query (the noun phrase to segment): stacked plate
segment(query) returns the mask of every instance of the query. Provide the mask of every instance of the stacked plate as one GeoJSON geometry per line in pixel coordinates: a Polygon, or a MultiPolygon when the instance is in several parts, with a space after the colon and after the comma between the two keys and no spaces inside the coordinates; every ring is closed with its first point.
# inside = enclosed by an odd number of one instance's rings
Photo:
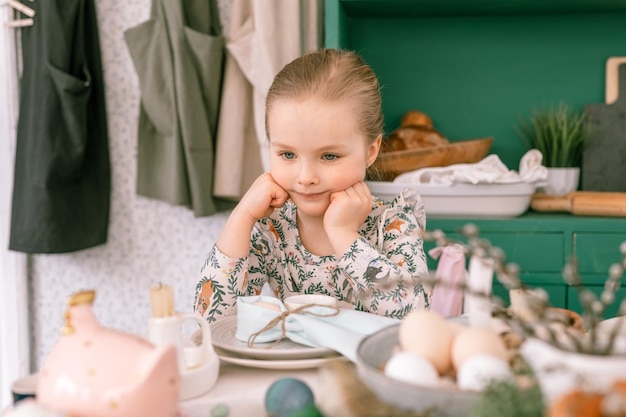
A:
{"type": "Polygon", "coordinates": [[[232,316],[217,321],[211,324],[212,342],[218,356],[224,362],[251,367],[270,369],[296,369],[315,368],[329,361],[341,358],[340,354],[328,348],[310,347],[296,343],[286,338],[277,343],[272,342],[266,343],[256,343],[249,347],[246,343],[235,338],[237,327],[237,316],[232,316]]]}

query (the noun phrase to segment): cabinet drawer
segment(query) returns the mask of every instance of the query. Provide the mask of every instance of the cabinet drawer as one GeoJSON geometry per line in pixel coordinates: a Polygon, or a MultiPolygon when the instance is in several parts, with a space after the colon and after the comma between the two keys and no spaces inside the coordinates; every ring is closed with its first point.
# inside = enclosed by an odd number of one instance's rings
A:
{"type": "MultiPolygon", "coordinates": [[[[535,233],[513,232],[499,233],[491,232],[481,236],[485,239],[489,240],[492,245],[499,247],[504,251],[506,258],[506,262],[513,262],[519,265],[522,272],[561,272],[565,261],[564,239],[562,233],[535,233]]],[[[457,234],[449,231],[444,231],[449,238],[455,240],[465,242],[464,238],[457,234]]],[[[429,258],[429,267],[435,270],[437,262],[429,258]]],[[[432,242],[425,242],[425,250],[428,250],[436,245],[432,242]]]]}
{"type": "Polygon", "coordinates": [[[561,272],[565,258],[564,253],[564,241],[562,233],[543,233],[539,234],[535,233],[509,233],[497,234],[493,233],[485,236],[494,245],[503,249],[506,256],[507,262],[514,262],[518,264],[522,272],[526,271],[535,272],[561,272]]]}
{"type": "Polygon", "coordinates": [[[621,243],[626,241],[626,234],[622,233],[617,233],[613,234],[607,233],[574,233],[574,253],[577,258],[580,273],[594,273],[607,274],[609,268],[612,264],[621,262],[621,254],[619,250],[621,243]]]}
{"type": "MultiPolygon", "coordinates": [[[[567,304],[567,286],[564,284],[555,284],[550,283],[546,284],[540,284],[532,285],[532,288],[542,288],[547,292],[549,299],[549,304],[554,307],[566,308],[567,304]]],[[[503,285],[498,282],[494,282],[492,292],[496,296],[501,298],[504,302],[507,307],[510,303],[508,291],[503,285]]]]}

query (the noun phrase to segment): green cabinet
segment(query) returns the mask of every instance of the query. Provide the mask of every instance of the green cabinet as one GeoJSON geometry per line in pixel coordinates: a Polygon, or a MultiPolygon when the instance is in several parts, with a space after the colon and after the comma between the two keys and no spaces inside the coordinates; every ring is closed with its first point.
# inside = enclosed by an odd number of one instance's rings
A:
{"type": "Polygon", "coordinates": [[[604,102],[605,62],[609,56],[626,56],[626,1],[598,0],[325,0],[325,44],[330,47],[348,48],[359,52],[372,66],[381,82],[386,130],[390,131],[397,127],[403,114],[409,109],[420,110],[430,115],[436,128],[451,141],[483,137],[494,137],[492,149],[510,169],[517,169],[525,149],[515,130],[521,117],[528,118],[533,110],[563,101],[578,109],[586,104],[604,102]]]}
{"type": "MultiPolygon", "coordinates": [[[[609,56],[626,56],[626,1],[596,0],[325,0],[325,44],[329,47],[352,49],[360,53],[373,68],[381,82],[386,131],[394,129],[407,109],[421,110],[431,117],[435,125],[451,142],[481,137],[494,137],[492,150],[510,169],[517,169],[525,148],[515,132],[521,118],[528,118],[533,110],[563,101],[578,109],[587,104],[604,102],[605,62],[609,56]]],[[[441,229],[452,237],[467,222],[476,223],[483,237],[505,250],[508,261],[520,264],[522,280],[529,285],[545,287],[554,306],[580,309],[576,289],[568,286],[561,277],[562,267],[571,255],[577,255],[584,284],[599,294],[610,265],[620,259],[619,244],[626,239],[626,218],[579,217],[562,214],[541,214],[530,212],[515,219],[427,219],[428,230],[441,229]]],[[[493,292],[507,298],[504,289],[496,284],[493,292]]]]}
{"type": "MultiPolygon", "coordinates": [[[[576,256],[582,281],[585,287],[598,294],[601,292],[611,264],[619,263],[621,258],[619,247],[626,239],[626,218],[579,217],[562,214],[541,214],[530,212],[517,218],[507,219],[427,219],[427,230],[441,229],[450,239],[464,241],[458,231],[467,223],[476,224],[482,237],[504,250],[507,262],[513,262],[519,265],[522,281],[530,287],[540,287],[545,289],[553,306],[567,308],[580,312],[580,304],[578,300],[578,289],[567,284],[562,277],[562,268],[572,256],[576,256]]],[[[614,316],[626,291],[622,289],[617,293],[616,302],[607,309],[606,317],[614,316]]],[[[508,303],[508,295],[503,286],[494,279],[494,294],[502,298],[508,303]]],[[[429,258],[429,268],[436,269],[436,261],[429,258]]],[[[434,246],[434,242],[427,242],[425,246],[427,251],[434,246]]]]}

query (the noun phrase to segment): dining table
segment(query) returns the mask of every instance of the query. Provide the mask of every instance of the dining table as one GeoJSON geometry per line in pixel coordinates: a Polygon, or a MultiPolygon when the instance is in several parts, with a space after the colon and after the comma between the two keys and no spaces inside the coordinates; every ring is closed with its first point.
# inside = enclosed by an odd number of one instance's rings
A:
{"type": "MultiPolygon", "coordinates": [[[[296,369],[267,369],[243,366],[221,361],[218,378],[214,386],[206,392],[195,397],[180,401],[179,406],[180,417],[212,417],[220,413],[214,414],[214,409],[219,406],[224,406],[228,408],[228,417],[261,417],[268,416],[265,407],[265,394],[272,384],[280,379],[289,377],[299,379],[309,386],[317,399],[318,388],[317,383],[318,368],[296,369]]],[[[0,416],[9,415],[13,406],[10,405],[0,410],[0,416]]]]}

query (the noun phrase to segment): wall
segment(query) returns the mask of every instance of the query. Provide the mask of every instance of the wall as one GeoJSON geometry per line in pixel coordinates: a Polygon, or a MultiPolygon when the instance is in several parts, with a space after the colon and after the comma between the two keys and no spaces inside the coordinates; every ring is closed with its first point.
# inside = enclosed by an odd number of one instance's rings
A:
{"type": "MultiPolygon", "coordinates": [[[[151,0],[95,0],[97,10],[104,71],[109,127],[109,143],[112,166],[112,201],[108,243],[102,246],[70,254],[40,255],[29,257],[29,274],[31,306],[32,370],[36,370],[57,341],[68,296],[81,289],[96,289],[95,314],[104,326],[143,335],[147,335],[147,320],[150,314],[149,287],[161,281],[174,286],[176,310],[191,311],[194,290],[200,266],[224,223],[227,213],[220,213],[207,218],[195,219],[190,209],[148,199],[135,195],[136,135],[139,99],[138,81],[123,38],[124,31],[146,20],[149,16],[151,0]]],[[[219,0],[220,12],[226,34],[230,0],[219,0]]]]}

